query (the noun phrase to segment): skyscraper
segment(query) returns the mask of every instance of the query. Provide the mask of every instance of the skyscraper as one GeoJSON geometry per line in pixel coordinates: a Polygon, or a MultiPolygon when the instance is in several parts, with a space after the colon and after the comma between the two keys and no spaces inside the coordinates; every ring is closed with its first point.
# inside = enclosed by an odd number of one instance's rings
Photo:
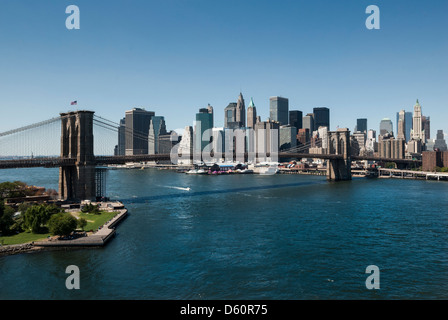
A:
{"type": "Polygon", "coordinates": [[[390,118],[385,118],[381,120],[380,125],[380,136],[384,136],[389,133],[390,134],[394,133],[393,132],[393,124],[390,118]]]}
{"type": "Polygon", "coordinates": [[[249,106],[247,110],[247,127],[250,128],[254,128],[256,122],[257,116],[256,108],[254,104],[252,97],[249,106]]]}
{"type": "Polygon", "coordinates": [[[430,117],[428,116],[423,116],[422,114],[422,127],[424,131],[425,135],[425,141],[429,140],[430,138],[430,117]]]}
{"type": "Polygon", "coordinates": [[[420,104],[419,103],[418,98],[417,101],[415,105],[414,106],[413,123],[413,127],[411,131],[411,139],[418,141],[419,139],[423,144],[425,141],[425,133],[423,128],[422,117],[422,109],[420,104]]]}
{"type": "Polygon", "coordinates": [[[244,126],[246,123],[246,112],[244,99],[242,94],[240,91],[240,94],[238,98],[237,103],[235,117],[235,121],[241,123],[241,127],[245,127],[244,126]]]}
{"type": "Polygon", "coordinates": [[[405,110],[401,110],[398,114],[397,129],[397,139],[407,140],[406,139],[406,127],[405,110]]]}
{"type": "Polygon", "coordinates": [[[135,108],[125,112],[125,121],[126,131],[125,138],[126,136],[125,146],[126,150],[125,151],[126,155],[131,155],[148,154],[148,136],[150,121],[155,114],[154,112],[147,111],[141,108],[135,108]]]}
{"type": "Polygon", "coordinates": [[[411,135],[412,125],[413,116],[412,112],[405,112],[405,133],[406,141],[408,141],[411,139],[411,135]]]}
{"type": "Polygon", "coordinates": [[[315,107],[314,109],[313,107],[314,121],[314,127],[316,131],[319,127],[324,126],[330,129],[330,112],[328,108],[326,107],[315,107]]]}
{"type": "Polygon", "coordinates": [[[315,127],[314,124],[314,116],[312,113],[308,113],[307,115],[303,117],[303,121],[302,128],[304,129],[308,129],[309,133],[312,134],[312,131],[313,133],[315,127]]]}
{"type": "Polygon", "coordinates": [[[303,112],[301,111],[296,110],[292,110],[290,111],[289,112],[289,124],[297,129],[297,134],[299,129],[301,129],[303,125],[303,112]]]}
{"type": "Polygon", "coordinates": [[[412,112],[406,112],[405,110],[401,110],[401,111],[396,113],[396,118],[397,138],[400,131],[399,124],[399,120],[401,119],[403,120],[404,136],[405,141],[409,141],[411,137],[410,135],[412,128],[413,115],[412,112]],[[404,114],[400,116],[400,112],[401,114],[403,112],[404,114]]]}
{"type": "Polygon", "coordinates": [[[195,136],[195,141],[194,152],[196,155],[202,153],[203,149],[212,141],[212,129],[214,125],[213,122],[213,113],[212,109],[208,108],[201,108],[196,115],[195,136]]]}
{"type": "Polygon", "coordinates": [[[363,118],[359,118],[361,119],[357,119],[357,130],[355,131],[363,132],[367,133],[367,119],[363,118]]]}
{"type": "Polygon", "coordinates": [[[229,105],[225,108],[224,113],[224,127],[228,129],[230,124],[235,122],[236,120],[236,113],[237,103],[229,103],[229,105]]]}
{"type": "Polygon", "coordinates": [[[120,125],[118,129],[118,141],[117,154],[115,155],[125,155],[126,153],[126,148],[125,144],[126,138],[126,133],[125,118],[122,118],[120,121],[120,125]]]}
{"type": "Polygon", "coordinates": [[[444,135],[443,130],[438,130],[437,133],[434,145],[434,149],[439,149],[439,151],[447,151],[448,149],[447,144],[444,138],[444,135]]]}
{"type": "Polygon", "coordinates": [[[275,96],[270,98],[270,120],[277,121],[278,121],[280,125],[287,125],[289,122],[289,100],[286,98],[275,96]]]}
{"type": "Polygon", "coordinates": [[[159,142],[159,137],[162,135],[166,135],[167,133],[166,128],[165,121],[163,116],[153,116],[150,122],[150,125],[148,137],[148,154],[156,154],[160,153],[159,142]]]}

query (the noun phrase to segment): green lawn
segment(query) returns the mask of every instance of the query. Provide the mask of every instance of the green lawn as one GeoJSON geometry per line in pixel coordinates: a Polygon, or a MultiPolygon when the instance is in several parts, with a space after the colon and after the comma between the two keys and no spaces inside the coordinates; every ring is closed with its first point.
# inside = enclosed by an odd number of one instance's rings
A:
{"type": "Polygon", "coordinates": [[[1,236],[0,239],[0,244],[5,245],[9,245],[20,244],[46,239],[50,234],[51,233],[39,234],[33,234],[32,232],[28,231],[27,232],[23,232],[12,236],[1,236]]]}
{"type": "Polygon", "coordinates": [[[103,225],[109,220],[113,218],[117,213],[118,212],[113,212],[101,211],[101,214],[92,214],[80,212],[78,216],[84,218],[87,220],[87,224],[84,228],[85,231],[89,231],[91,230],[96,231],[99,227],[103,225]]]}
{"type": "MultiPolygon", "coordinates": [[[[48,233],[42,234],[34,234],[29,231],[10,236],[0,236],[0,244],[5,245],[21,244],[45,239],[52,234],[48,233]]],[[[99,227],[103,225],[109,220],[113,218],[118,212],[113,212],[101,211],[101,214],[90,214],[81,212],[77,215],[86,219],[88,223],[84,228],[85,231],[89,231],[91,230],[96,231],[99,227]]]]}

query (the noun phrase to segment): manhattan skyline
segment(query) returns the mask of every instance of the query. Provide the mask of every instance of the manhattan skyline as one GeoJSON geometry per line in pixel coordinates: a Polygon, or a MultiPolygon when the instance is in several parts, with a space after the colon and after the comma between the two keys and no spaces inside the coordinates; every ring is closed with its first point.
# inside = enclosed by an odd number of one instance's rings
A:
{"type": "Polygon", "coordinates": [[[109,1],[107,5],[82,1],[54,3],[47,1],[3,1],[0,7],[0,40],[3,44],[0,65],[0,105],[3,112],[0,122],[1,131],[13,129],[75,109],[69,102],[77,100],[79,109],[89,109],[109,119],[119,121],[126,110],[141,107],[163,116],[169,129],[179,129],[192,124],[197,110],[210,104],[214,109],[215,127],[223,126],[225,107],[231,102],[236,102],[241,91],[247,103],[252,98],[263,121],[269,117],[269,97],[276,96],[289,98],[289,110],[299,110],[306,114],[316,107],[328,107],[331,111],[331,129],[346,127],[353,130],[357,118],[368,118],[368,129],[378,130],[382,118],[395,119],[395,114],[403,109],[412,113],[416,98],[421,102],[423,115],[431,116],[431,138],[438,129],[448,133],[446,103],[448,96],[446,89],[448,64],[446,60],[448,49],[444,13],[448,7],[446,1],[395,1],[391,3],[361,1],[341,2],[320,1],[316,3],[301,1],[228,1],[224,2],[184,1],[157,2],[149,1],[109,1]],[[381,13],[381,30],[369,30],[365,27],[366,7],[371,4],[377,4],[381,13]],[[65,8],[71,4],[79,5],[81,25],[80,30],[68,30],[65,26],[65,8]]]}

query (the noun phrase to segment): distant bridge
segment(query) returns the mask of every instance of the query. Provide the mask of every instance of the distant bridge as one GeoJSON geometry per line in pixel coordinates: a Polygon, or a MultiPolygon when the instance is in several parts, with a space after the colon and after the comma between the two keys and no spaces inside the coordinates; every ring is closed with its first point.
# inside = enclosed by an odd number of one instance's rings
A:
{"type": "MultiPolygon", "coordinates": [[[[115,135],[114,140],[118,135],[118,125],[113,122],[97,116],[91,111],[74,111],[76,112],[61,113],[59,117],[36,123],[36,124],[0,133],[0,138],[12,136],[19,136],[26,132],[32,132],[32,136],[47,145],[51,144],[50,140],[55,138],[54,132],[47,134],[49,138],[39,136],[48,126],[60,125],[60,156],[38,156],[0,160],[0,169],[41,167],[50,168],[59,168],[59,194],[62,199],[71,200],[93,199],[102,194],[104,173],[96,167],[117,164],[124,164],[130,162],[146,162],[169,161],[173,158],[171,154],[154,154],[107,156],[94,156],[94,126],[105,129],[115,135]],[[41,130],[36,134],[34,130],[41,130]]],[[[327,180],[348,180],[352,179],[351,168],[352,161],[363,160],[391,162],[404,165],[420,165],[422,161],[403,159],[390,159],[374,157],[356,156],[351,156],[350,139],[350,131],[346,129],[339,129],[338,131],[328,132],[327,142],[329,154],[309,154],[311,144],[306,145],[279,152],[275,155],[280,161],[294,159],[299,160],[304,158],[321,159],[327,161],[327,180]]],[[[4,144],[16,146],[28,145],[35,149],[37,143],[30,143],[24,138],[19,138],[4,144]]],[[[137,139],[146,139],[146,144],[149,138],[141,133],[132,133],[137,139]]],[[[199,159],[193,155],[188,155],[191,160],[199,159]]],[[[244,159],[248,159],[249,153],[244,153],[244,159]]],[[[223,153],[221,157],[226,159],[227,153],[223,153]]],[[[4,147],[0,146],[0,155],[4,147]]],[[[269,157],[270,153],[262,155],[269,157]]]]}

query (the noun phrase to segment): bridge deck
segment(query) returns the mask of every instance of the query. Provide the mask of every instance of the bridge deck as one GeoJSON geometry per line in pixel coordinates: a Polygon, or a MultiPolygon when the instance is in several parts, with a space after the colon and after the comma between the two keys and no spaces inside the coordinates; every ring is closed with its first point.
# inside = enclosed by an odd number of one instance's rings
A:
{"type": "MultiPolygon", "coordinates": [[[[0,160],[0,169],[15,168],[44,167],[59,167],[72,166],[76,165],[76,158],[46,157],[48,158],[19,159],[5,160],[0,160]]],[[[167,161],[171,160],[171,154],[156,154],[154,155],[143,155],[121,156],[95,156],[95,165],[123,164],[129,162],[163,161],[167,161]]],[[[284,159],[300,159],[307,158],[329,160],[343,159],[343,155],[331,154],[319,154],[293,153],[279,152],[277,155],[279,160],[284,159]]],[[[398,159],[374,157],[356,156],[352,156],[351,161],[360,161],[364,160],[386,162],[393,162],[403,164],[421,164],[422,160],[406,159],[398,159]]],[[[247,159],[248,155],[247,153],[243,156],[247,159]]],[[[189,159],[193,159],[193,155],[191,155],[189,159]]],[[[225,157],[225,153],[221,156],[225,157]]]]}

